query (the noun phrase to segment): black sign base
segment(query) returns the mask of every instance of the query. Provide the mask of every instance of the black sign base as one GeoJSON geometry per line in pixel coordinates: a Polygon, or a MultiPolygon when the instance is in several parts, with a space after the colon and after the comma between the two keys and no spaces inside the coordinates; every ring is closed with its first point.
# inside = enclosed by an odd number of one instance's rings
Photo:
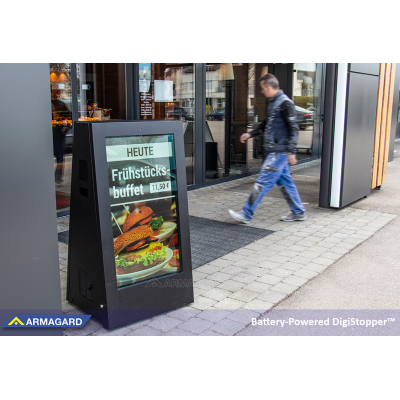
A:
{"type": "MultiPolygon", "coordinates": [[[[182,123],[169,121],[127,121],[111,122],[79,122],[75,124],[71,193],[67,291],[67,300],[100,321],[106,329],[114,329],[167,312],[194,302],[192,274],[185,162],[182,123]],[[163,275],[158,272],[151,275],[143,281],[123,286],[118,286],[116,271],[116,255],[114,251],[115,229],[112,221],[109,174],[106,150],[106,138],[132,138],[133,143],[140,143],[140,137],[151,136],[173,135],[175,169],[170,171],[172,184],[174,188],[173,197],[176,201],[177,221],[176,231],[179,235],[179,255],[180,267],[177,272],[163,275]]],[[[164,194],[159,192],[161,201],[164,194]]]]}

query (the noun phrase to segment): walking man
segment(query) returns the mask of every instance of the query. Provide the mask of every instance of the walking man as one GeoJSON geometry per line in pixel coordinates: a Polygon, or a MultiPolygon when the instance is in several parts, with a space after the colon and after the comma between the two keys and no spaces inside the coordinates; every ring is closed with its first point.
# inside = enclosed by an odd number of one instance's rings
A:
{"type": "Polygon", "coordinates": [[[280,219],[288,222],[306,220],[305,209],[301,201],[296,187],[290,173],[289,164],[293,165],[297,163],[295,154],[298,138],[298,127],[294,104],[283,92],[280,88],[278,79],[273,74],[266,74],[260,78],[261,91],[269,101],[266,119],[251,132],[242,134],[240,139],[243,144],[247,139],[264,133],[264,151],[266,158],[249,197],[242,210],[238,212],[228,210],[231,217],[240,222],[246,224],[250,222],[256,209],[264,196],[277,184],[281,191],[291,210],[291,214],[280,219]]]}

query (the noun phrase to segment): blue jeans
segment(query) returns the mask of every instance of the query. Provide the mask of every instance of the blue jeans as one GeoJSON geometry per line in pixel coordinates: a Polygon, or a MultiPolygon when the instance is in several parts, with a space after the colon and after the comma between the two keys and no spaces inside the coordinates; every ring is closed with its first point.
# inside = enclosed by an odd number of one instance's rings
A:
{"type": "Polygon", "coordinates": [[[253,188],[247,201],[241,212],[246,219],[251,220],[255,211],[262,199],[273,187],[276,183],[278,185],[293,214],[298,214],[304,212],[305,210],[300,198],[296,187],[290,173],[289,165],[286,154],[280,153],[268,153],[253,188]]]}

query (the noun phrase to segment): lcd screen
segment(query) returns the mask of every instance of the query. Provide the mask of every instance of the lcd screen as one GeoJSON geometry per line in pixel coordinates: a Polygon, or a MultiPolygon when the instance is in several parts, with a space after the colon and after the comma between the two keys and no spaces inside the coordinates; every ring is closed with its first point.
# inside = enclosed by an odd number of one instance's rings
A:
{"type": "Polygon", "coordinates": [[[106,150],[108,169],[109,191],[111,210],[110,216],[112,223],[117,286],[122,287],[158,277],[179,272],[181,267],[180,260],[178,222],[176,170],[174,140],[173,134],[153,136],[106,137],[106,150]]]}

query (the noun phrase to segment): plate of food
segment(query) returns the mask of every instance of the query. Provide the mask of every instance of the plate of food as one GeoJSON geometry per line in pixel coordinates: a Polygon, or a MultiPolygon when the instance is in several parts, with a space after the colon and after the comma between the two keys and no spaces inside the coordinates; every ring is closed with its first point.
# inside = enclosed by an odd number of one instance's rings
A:
{"type": "Polygon", "coordinates": [[[173,222],[164,222],[160,227],[159,229],[154,231],[154,235],[156,236],[159,241],[163,241],[167,239],[174,231],[177,225],[173,222]]]}
{"type": "Polygon", "coordinates": [[[169,248],[160,243],[154,235],[154,231],[148,226],[143,225],[134,228],[118,236],[114,242],[114,249],[117,280],[118,286],[123,286],[141,279],[154,273],[160,270],[170,261],[173,256],[173,251],[169,248]]]}

